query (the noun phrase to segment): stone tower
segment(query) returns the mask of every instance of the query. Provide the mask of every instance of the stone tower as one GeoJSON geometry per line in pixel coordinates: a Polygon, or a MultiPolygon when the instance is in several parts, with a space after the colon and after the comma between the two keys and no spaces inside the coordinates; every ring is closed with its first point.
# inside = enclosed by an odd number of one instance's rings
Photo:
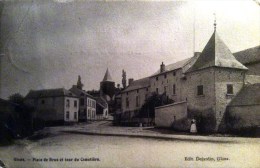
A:
{"type": "Polygon", "coordinates": [[[107,102],[110,102],[114,100],[115,90],[115,83],[112,79],[108,69],[107,69],[103,79],[100,83],[100,96],[104,98],[107,102]]]}

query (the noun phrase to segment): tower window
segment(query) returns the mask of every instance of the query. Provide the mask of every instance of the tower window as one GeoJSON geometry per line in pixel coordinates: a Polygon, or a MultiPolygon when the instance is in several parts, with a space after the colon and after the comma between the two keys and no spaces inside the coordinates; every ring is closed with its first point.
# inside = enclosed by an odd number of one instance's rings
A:
{"type": "Polygon", "coordinates": [[[156,77],[156,81],[158,81],[158,77],[156,77]]]}
{"type": "Polygon", "coordinates": [[[176,76],[176,72],[174,70],[173,72],[173,76],[176,76]]]}
{"type": "Polygon", "coordinates": [[[227,94],[233,94],[233,85],[231,84],[227,84],[227,94]]]}
{"type": "Polygon", "coordinates": [[[203,85],[199,85],[198,87],[197,85],[197,95],[204,95],[203,89],[203,85]]]}
{"type": "Polygon", "coordinates": [[[74,107],[77,107],[77,102],[78,101],[74,100],[74,107]]]}
{"type": "Polygon", "coordinates": [[[156,93],[159,94],[159,90],[160,89],[156,88],[156,93]]]}
{"type": "Polygon", "coordinates": [[[164,78],[167,78],[167,74],[164,74],[164,78]]]}

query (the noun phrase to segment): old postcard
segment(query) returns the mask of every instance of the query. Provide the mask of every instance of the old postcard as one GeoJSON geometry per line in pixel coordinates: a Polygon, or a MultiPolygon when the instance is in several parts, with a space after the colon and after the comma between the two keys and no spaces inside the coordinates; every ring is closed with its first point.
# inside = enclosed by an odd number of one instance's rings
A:
{"type": "Polygon", "coordinates": [[[0,152],[0,167],[7,168],[86,168],[90,167],[119,168],[129,167],[144,168],[188,168],[192,167],[227,168],[260,168],[260,162],[260,4],[260,0],[227,1],[117,1],[66,0],[0,0],[0,152]]]}

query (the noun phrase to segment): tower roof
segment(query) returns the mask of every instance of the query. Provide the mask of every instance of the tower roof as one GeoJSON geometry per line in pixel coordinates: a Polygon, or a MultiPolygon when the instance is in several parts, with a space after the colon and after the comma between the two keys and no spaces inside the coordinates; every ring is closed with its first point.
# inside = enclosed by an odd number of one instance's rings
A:
{"type": "Polygon", "coordinates": [[[247,68],[242,64],[238,61],[236,59],[233,55],[229,49],[222,40],[221,40],[216,31],[214,31],[214,32],[210,39],[206,45],[202,52],[196,61],[191,67],[188,71],[188,72],[215,66],[216,67],[220,67],[233,68],[246,70],[247,68]]]}
{"type": "Polygon", "coordinates": [[[105,75],[103,79],[103,81],[113,81],[108,69],[108,67],[105,74],[105,75]]]}

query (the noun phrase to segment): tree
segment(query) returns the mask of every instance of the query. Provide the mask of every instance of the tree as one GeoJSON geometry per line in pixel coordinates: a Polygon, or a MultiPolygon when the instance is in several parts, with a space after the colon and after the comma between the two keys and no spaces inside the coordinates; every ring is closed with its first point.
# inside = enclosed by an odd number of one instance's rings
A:
{"type": "Polygon", "coordinates": [[[175,102],[173,100],[168,98],[165,93],[161,95],[158,94],[154,92],[150,97],[148,97],[143,105],[140,110],[139,117],[142,117],[147,118],[145,117],[151,118],[149,117],[154,118],[155,114],[155,107],[156,107],[173,103],[175,102]]]}
{"type": "Polygon", "coordinates": [[[22,105],[24,100],[24,97],[19,93],[15,93],[16,94],[12,94],[10,97],[9,95],[9,102],[15,103],[19,105],[22,105]]]}

